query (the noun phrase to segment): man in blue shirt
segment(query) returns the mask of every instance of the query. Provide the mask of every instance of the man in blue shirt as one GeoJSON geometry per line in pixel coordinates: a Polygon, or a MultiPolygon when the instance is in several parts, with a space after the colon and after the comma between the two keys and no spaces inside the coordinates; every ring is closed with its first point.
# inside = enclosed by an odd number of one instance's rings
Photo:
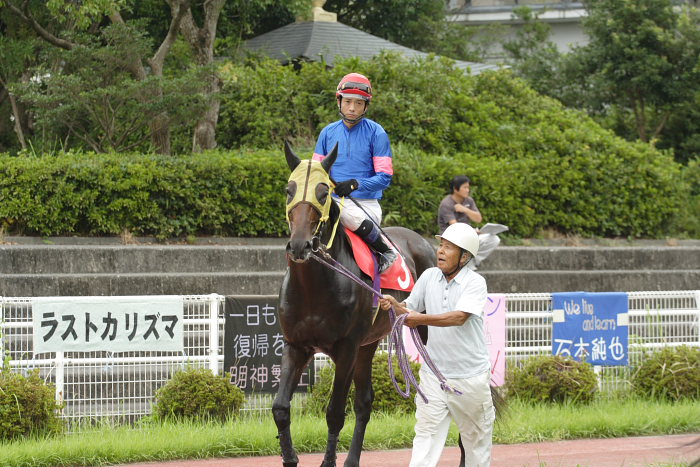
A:
{"type": "Polygon", "coordinates": [[[388,269],[398,255],[386,242],[378,228],[382,218],[382,212],[379,202],[385,189],[390,185],[393,176],[392,153],[388,136],[381,125],[365,117],[372,95],[371,83],[365,76],[358,73],[350,73],[342,78],[337,87],[336,97],[339,110],[342,119],[327,126],[321,131],[314,152],[313,159],[320,161],[338,144],[338,156],[329,173],[336,184],[334,192],[335,199],[352,194],[357,204],[347,201],[343,203],[340,220],[343,225],[363,238],[379,255],[379,273],[388,269]]]}

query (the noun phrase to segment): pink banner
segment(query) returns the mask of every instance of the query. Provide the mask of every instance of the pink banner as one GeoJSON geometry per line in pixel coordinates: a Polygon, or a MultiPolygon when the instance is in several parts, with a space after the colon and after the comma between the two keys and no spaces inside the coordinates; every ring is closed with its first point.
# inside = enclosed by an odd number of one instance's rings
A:
{"type": "Polygon", "coordinates": [[[491,383],[496,386],[503,386],[505,378],[505,355],[506,333],[506,299],[504,294],[489,294],[484,311],[484,318],[486,338],[486,342],[489,352],[492,376],[491,383]]]}
{"type": "MultiPolygon", "coordinates": [[[[491,380],[492,384],[496,386],[500,386],[504,384],[505,374],[505,348],[506,334],[505,330],[506,322],[506,302],[505,295],[501,294],[489,294],[484,311],[484,319],[486,338],[486,343],[489,351],[492,375],[491,380]]],[[[411,336],[410,329],[404,325],[403,332],[403,339],[406,352],[412,361],[423,363],[411,336]]]]}

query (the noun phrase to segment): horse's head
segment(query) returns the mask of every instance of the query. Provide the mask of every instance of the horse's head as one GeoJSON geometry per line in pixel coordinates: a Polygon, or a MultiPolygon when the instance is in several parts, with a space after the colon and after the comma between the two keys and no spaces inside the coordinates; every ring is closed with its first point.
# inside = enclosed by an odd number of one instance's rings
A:
{"type": "Polygon", "coordinates": [[[330,177],[330,169],[337,156],[337,144],[324,160],[320,162],[309,160],[302,161],[296,156],[287,142],[285,142],[285,153],[287,162],[292,172],[288,180],[286,213],[290,231],[290,240],[287,245],[287,254],[294,262],[305,262],[313,252],[321,246],[319,236],[322,224],[328,220],[332,203],[331,190],[335,186],[330,177]]]}

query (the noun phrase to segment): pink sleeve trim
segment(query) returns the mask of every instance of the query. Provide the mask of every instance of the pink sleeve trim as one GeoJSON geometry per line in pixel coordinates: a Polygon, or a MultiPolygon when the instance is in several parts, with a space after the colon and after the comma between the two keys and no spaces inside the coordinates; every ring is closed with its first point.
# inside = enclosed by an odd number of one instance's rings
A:
{"type": "Polygon", "coordinates": [[[312,159],[312,160],[321,162],[326,156],[321,154],[315,153],[314,152],[312,159]]]}
{"type": "Polygon", "coordinates": [[[387,156],[381,157],[373,157],[373,161],[374,167],[375,172],[381,172],[386,173],[393,176],[393,167],[392,158],[387,156]]]}

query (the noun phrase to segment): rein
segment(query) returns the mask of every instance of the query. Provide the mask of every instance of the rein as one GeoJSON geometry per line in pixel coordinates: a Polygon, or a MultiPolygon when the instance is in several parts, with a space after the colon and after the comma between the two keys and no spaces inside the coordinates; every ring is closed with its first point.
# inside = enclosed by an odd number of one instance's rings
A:
{"type": "MultiPolygon", "coordinates": [[[[408,398],[410,394],[410,386],[414,387],[425,403],[430,402],[420,388],[411,370],[407,354],[403,345],[402,327],[406,318],[405,314],[397,317],[395,310],[391,306],[390,311],[391,329],[389,343],[388,358],[389,370],[392,382],[398,393],[404,398],[408,398]],[[392,349],[395,345],[400,369],[406,383],[406,389],[402,390],[399,386],[394,373],[392,362],[392,349]]],[[[373,294],[381,298],[381,293],[375,290],[364,282],[324,250],[319,248],[317,252],[324,257],[310,255],[314,260],[350,279],[373,294]]],[[[442,390],[460,395],[463,394],[458,390],[448,385],[446,379],[432,361],[429,356],[427,350],[423,344],[416,328],[411,328],[411,336],[420,355],[439,381],[442,390]]]]}

